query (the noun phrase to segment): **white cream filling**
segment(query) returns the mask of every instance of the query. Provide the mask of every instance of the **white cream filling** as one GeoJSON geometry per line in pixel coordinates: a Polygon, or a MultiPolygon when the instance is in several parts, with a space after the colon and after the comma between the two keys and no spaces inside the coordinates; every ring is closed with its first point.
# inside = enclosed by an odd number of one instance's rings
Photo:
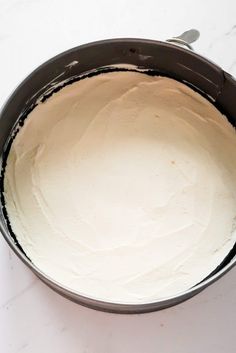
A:
{"type": "Polygon", "coordinates": [[[171,79],[130,72],[113,72],[87,78],[66,87],[38,106],[31,112],[16,137],[11,147],[5,172],[4,189],[7,210],[12,228],[25,252],[35,265],[58,282],[85,295],[109,301],[132,303],[142,303],[177,294],[197,284],[213,271],[222,261],[233,246],[236,238],[235,226],[236,206],[236,137],[235,130],[216,108],[205,99],[183,84],[171,79]]]}

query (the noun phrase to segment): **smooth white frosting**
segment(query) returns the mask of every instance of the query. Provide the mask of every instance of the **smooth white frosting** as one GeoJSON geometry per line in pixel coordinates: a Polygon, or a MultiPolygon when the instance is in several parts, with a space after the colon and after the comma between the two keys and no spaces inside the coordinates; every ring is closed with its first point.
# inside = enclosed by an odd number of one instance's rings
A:
{"type": "Polygon", "coordinates": [[[81,80],[64,88],[36,107],[29,115],[16,137],[11,147],[5,172],[4,189],[7,210],[12,228],[25,252],[35,265],[58,282],[84,295],[109,301],[132,303],[147,302],[176,294],[197,284],[216,268],[231,249],[236,239],[235,225],[236,207],[236,135],[234,129],[223,115],[208,101],[186,86],[172,79],[131,72],[112,72],[81,80]]]}

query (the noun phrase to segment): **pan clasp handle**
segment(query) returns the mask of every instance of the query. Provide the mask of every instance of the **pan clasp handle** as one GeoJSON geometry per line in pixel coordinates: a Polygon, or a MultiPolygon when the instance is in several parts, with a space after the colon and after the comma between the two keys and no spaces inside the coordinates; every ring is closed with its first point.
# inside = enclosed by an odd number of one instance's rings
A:
{"type": "Polygon", "coordinates": [[[195,29],[191,29],[187,31],[186,31],[180,35],[166,40],[168,42],[181,46],[186,47],[191,50],[193,50],[192,46],[190,44],[194,42],[199,38],[200,34],[201,33],[197,30],[195,29]]]}

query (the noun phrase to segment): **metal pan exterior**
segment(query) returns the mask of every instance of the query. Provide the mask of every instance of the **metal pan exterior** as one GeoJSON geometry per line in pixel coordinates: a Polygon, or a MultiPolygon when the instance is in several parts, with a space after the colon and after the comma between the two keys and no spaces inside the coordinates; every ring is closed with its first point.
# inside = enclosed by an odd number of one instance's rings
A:
{"type": "MultiPolygon", "coordinates": [[[[150,70],[150,73],[165,75],[186,83],[212,101],[215,106],[226,115],[232,124],[236,127],[236,106],[235,102],[236,90],[236,81],[227,73],[213,63],[196,53],[169,43],[142,39],[131,39],[126,38],[100,41],[79,46],[60,54],[44,63],[31,73],[13,92],[3,107],[0,114],[0,145],[1,167],[4,167],[4,158],[8,151],[12,133],[21,120],[32,110],[42,96],[47,95],[61,87],[61,83],[71,82],[84,74],[92,75],[94,71],[104,67],[109,68],[120,64],[133,65],[145,70],[150,70]]],[[[234,266],[236,262],[236,246],[230,253],[221,265],[206,279],[196,286],[174,297],[168,298],[145,304],[129,304],[106,302],[92,298],[86,297],[61,285],[42,272],[27,258],[14,237],[10,234],[4,214],[4,205],[2,196],[0,211],[0,230],[9,245],[20,259],[45,283],[54,290],[65,297],[82,305],[98,310],[117,313],[135,314],[164,309],[182,302],[192,297],[218,279],[234,266]]],[[[0,181],[3,188],[3,172],[0,181]]]]}

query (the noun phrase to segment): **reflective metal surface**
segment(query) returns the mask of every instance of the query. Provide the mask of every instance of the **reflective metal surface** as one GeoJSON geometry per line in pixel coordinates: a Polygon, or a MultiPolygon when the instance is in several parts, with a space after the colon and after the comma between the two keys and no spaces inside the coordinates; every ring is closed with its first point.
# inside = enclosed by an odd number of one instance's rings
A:
{"type": "MultiPolygon", "coordinates": [[[[0,148],[1,162],[4,168],[4,161],[8,151],[11,140],[11,132],[18,123],[23,120],[42,95],[48,95],[57,90],[67,83],[79,79],[83,74],[91,75],[100,70],[112,70],[110,65],[125,64],[134,65],[145,69],[149,69],[148,73],[154,75],[165,75],[186,83],[212,101],[215,106],[225,114],[233,125],[236,126],[236,104],[234,103],[236,94],[236,81],[216,65],[196,53],[170,43],[140,39],[112,39],[80,46],[67,51],[51,59],[39,67],[22,82],[12,94],[4,106],[0,114],[0,148]]],[[[140,313],[163,309],[181,302],[193,296],[218,279],[234,265],[236,261],[234,248],[221,265],[211,276],[196,286],[176,296],[145,304],[126,304],[106,302],[93,298],[86,297],[61,285],[41,271],[28,259],[10,231],[6,221],[4,200],[1,196],[0,219],[0,230],[7,242],[20,259],[45,283],[60,294],[73,301],[98,310],[120,313],[140,313]]],[[[187,41],[189,34],[182,34],[182,40],[187,41]]],[[[3,190],[3,172],[0,181],[3,190]]]]}

